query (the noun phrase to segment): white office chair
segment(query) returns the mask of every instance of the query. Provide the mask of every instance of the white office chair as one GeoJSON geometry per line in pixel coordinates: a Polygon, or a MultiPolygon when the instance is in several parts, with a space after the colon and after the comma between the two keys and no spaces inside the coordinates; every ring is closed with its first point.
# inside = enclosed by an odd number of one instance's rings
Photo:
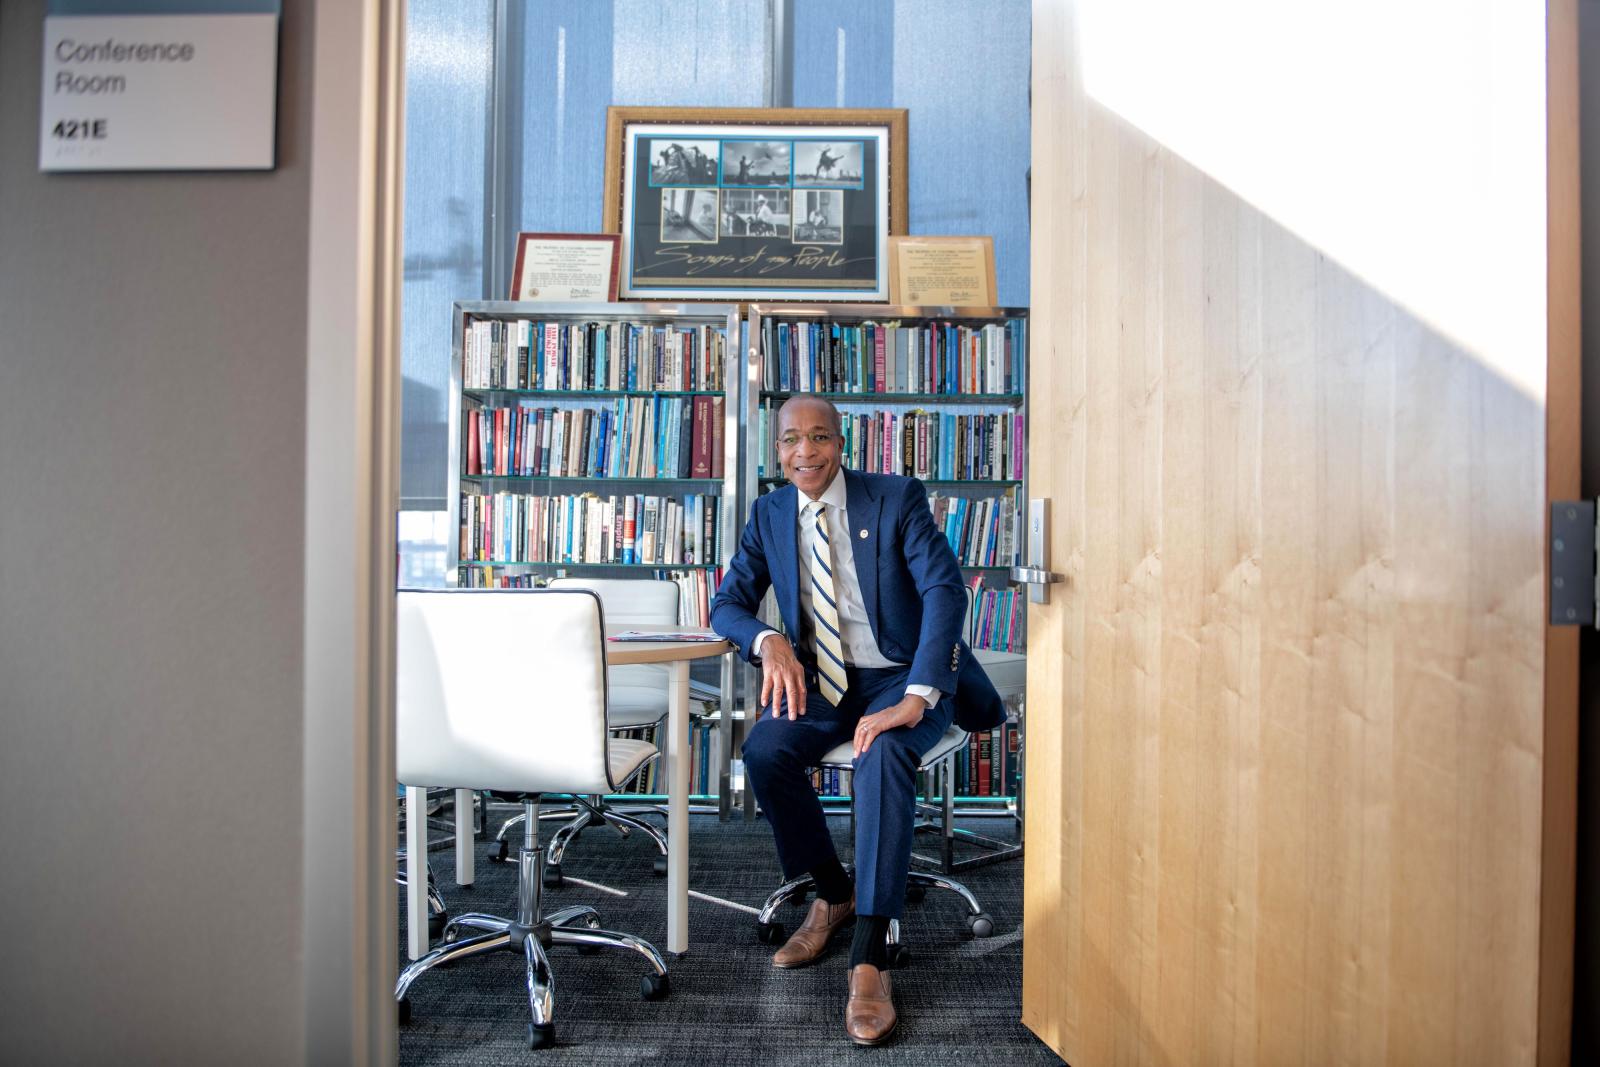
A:
{"type": "MultiPolygon", "coordinates": [[[[545,887],[561,885],[563,853],[585,828],[609,823],[625,837],[635,828],[648,835],[656,845],[653,874],[664,877],[667,869],[667,841],[664,831],[638,818],[640,814],[659,814],[664,820],[667,813],[662,805],[618,805],[598,796],[574,796],[575,815],[553,835],[547,849],[543,878],[545,887]]],[[[589,589],[600,596],[608,623],[623,625],[675,625],[678,621],[679,588],[674,581],[655,579],[597,579],[568,577],[551,580],[548,588],[589,589]]],[[[668,712],[669,668],[656,665],[625,665],[608,668],[607,724],[611,731],[657,728],[668,712]]],[[[508,832],[524,819],[519,813],[502,825],[497,836],[498,847],[491,860],[506,860],[509,849],[508,832]]]]}
{"type": "Polygon", "coordinates": [[[546,950],[555,945],[622,948],[643,955],[650,967],[640,986],[645,999],[658,999],[668,992],[667,967],[654,946],[633,935],[602,930],[594,908],[578,906],[543,915],[540,901],[539,793],[607,793],[621,786],[659,753],[647,742],[609,737],[605,716],[607,694],[603,618],[599,596],[586,590],[530,590],[405,591],[398,594],[397,768],[400,782],[520,794],[526,818],[519,857],[517,918],[507,919],[475,913],[458,916],[445,925],[443,944],[403,969],[394,991],[402,1025],[410,1019],[409,989],[423,973],[437,966],[497,951],[515,951],[524,954],[530,1010],[528,1045],[537,1048],[554,1043],[554,985],[546,950]],[[480,931],[457,941],[462,930],[480,931]]]}
{"type": "MultiPolygon", "coordinates": [[[[989,937],[994,929],[992,918],[982,910],[975,896],[965,885],[942,874],[931,874],[913,870],[907,875],[907,902],[920,902],[928,889],[941,889],[958,894],[967,906],[966,926],[973,937],[989,937]]],[[[767,897],[757,916],[757,938],[763,944],[781,944],[787,935],[785,925],[774,917],[785,902],[801,904],[814,889],[814,880],[810,874],[803,874],[782,884],[767,897]]],[[[953,757],[967,742],[968,732],[953,724],[923,756],[918,774],[943,768],[947,783],[953,780],[952,767],[953,757]]],[[[826,769],[852,770],[854,758],[853,741],[846,740],[824,754],[818,765],[826,769]]],[[[891,919],[888,936],[890,967],[902,967],[909,961],[910,953],[899,941],[899,921],[891,919]]],[[[852,795],[851,806],[852,838],[854,826],[854,799],[852,795]]],[[[854,865],[847,863],[844,868],[854,877],[854,865]]]]}

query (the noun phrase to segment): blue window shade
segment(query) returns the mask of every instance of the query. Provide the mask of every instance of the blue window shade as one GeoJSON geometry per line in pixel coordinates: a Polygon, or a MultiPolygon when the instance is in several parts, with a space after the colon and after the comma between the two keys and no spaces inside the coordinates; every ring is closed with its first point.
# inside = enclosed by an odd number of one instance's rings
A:
{"type": "Polygon", "coordinates": [[[767,0],[689,0],[670,4],[652,0],[607,0],[578,4],[563,0],[534,0],[527,5],[523,64],[521,206],[521,231],[598,232],[601,220],[606,110],[609,105],[761,107],[769,74],[767,0]]]}
{"type": "Polygon", "coordinates": [[[402,332],[401,493],[404,510],[443,509],[446,505],[446,408],[449,388],[452,304],[457,300],[480,298],[482,285],[485,141],[491,50],[492,0],[412,0],[408,6],[402,332]]]}
{"type": "Polygon", "coordinates": [[[1031,156],[1028,94],[1031,57],[1031,9],[1023,0],[793,0],[793,99],[796,107],[897,107],[909,110],[909,231],[914,234],[993,236],[999,301],[1007,305],[1029,304],[1029,225],[1026,178],[1031,156]]]}

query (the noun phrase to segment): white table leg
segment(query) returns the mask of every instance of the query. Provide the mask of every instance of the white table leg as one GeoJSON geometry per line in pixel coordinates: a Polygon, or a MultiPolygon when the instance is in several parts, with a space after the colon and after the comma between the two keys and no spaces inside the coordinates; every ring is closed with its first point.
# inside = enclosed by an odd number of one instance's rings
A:
{"type": "Polygon", "coordinates": [[[456,884],[463,886],[472,886],[475,877],[474,861],[473,790],[457,788],[455,792],[455,852],[456,884]]]}
{"type": "Polygon", "coordinates": [[[407,884],[406,908],[409,958],[415,960],[428,951],[428,907],[426,891],[427,820],[426,790],[420,787],[406,787],[406,855],[405,860],[407,884]]]}
{"type": "Polygon", "coordinates": [[[689,663],[685,659],[670,663],[668,728],[667,732],[668,794],[667,950],[671,953],[685,953],[688,947],[687,903],[689,764],[687,753],[689,726],[689,663]]]}

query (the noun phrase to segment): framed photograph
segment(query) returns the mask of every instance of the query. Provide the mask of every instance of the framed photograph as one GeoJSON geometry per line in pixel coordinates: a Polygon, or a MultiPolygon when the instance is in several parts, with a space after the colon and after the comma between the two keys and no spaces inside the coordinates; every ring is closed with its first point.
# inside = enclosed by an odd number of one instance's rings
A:
{"type": "Polygon", "coordinates": [[[889,243],[890,277],[890,298],[893,303],[914,306],[993,307],[997,304],[992,238],[986,236],[918,236],[893,236],[889,243]]]}
{"type": "Polygon", "coordinates": [[[603,228],[620,239],[620,298],[647,300],[736,300],[886,301],[890,294],[889,237],[906,231],[906,110],[718,109],[614,107],[608,109],[603,228]]]}
{"type": "Polygon", "coordinates": [[[620,238],[615,234],[522,233],[518,235],[510,298],[517,301],[588,302],[614,302],[617,298],[620,261],[620,238]]]}

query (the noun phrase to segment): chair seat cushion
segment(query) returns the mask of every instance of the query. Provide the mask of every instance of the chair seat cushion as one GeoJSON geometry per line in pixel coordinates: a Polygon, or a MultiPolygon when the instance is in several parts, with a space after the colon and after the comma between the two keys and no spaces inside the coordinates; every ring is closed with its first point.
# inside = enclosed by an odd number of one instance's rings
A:
{"type": "Polygon", "coordinates": [[[637,772],[640,766],[657,754],[657,747],[645,741],[612,737],[607,744],[608,765],[611,781],[620,785],[637,772]]]}
{"type": "MultiPolygon", "coordinates": [[[[927,768],[967,742],[968,733],[958,726],[951,726],[922,757],[922,767],[927,768]]],[[[831,749],[823,756],[820,762],[822,766],[844,768],[850,768],[853,764],[853,742],[845,741],[831,749]]]]}
{"type": "Polygon", "coordinates": [[[650,726],[664,718],[669,711],[669,698],[665,688],[660,686],[652,687],[626,683],[619,684],[613,679],[608,691],[607,718],[608,727],[614,730],[650,726]]]}
{"type": "Polygon", "coordinates": [[[607,711],[607,725],[610,730],[636,729],[654,726],[666,716],[666,710],[645,706],[623,706],[609,705],[607,711]]]}
{"type": "Polygon", "coordinates": [[[1026,684],[1026,665],[1027,659],[1025,654],[997,651],[985,649],[974,649],[972,654],[1002,698],[1023,694],[1026,684]]]}

